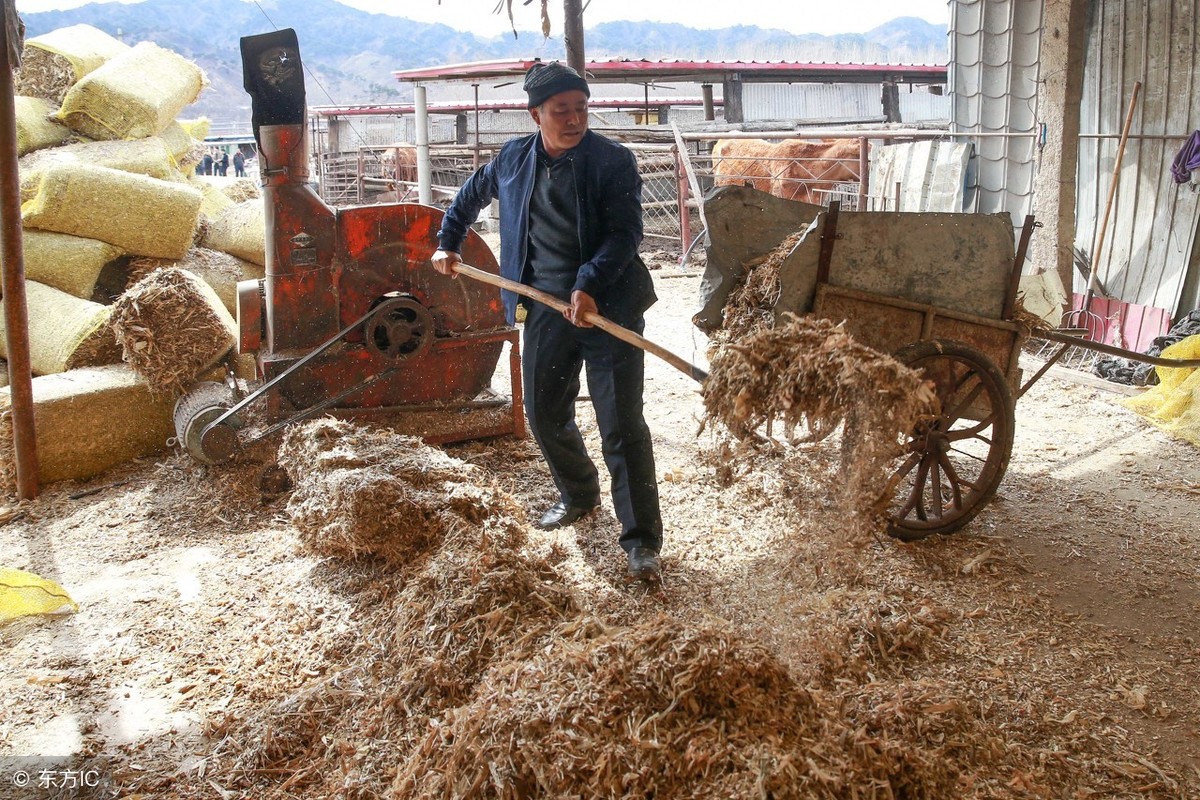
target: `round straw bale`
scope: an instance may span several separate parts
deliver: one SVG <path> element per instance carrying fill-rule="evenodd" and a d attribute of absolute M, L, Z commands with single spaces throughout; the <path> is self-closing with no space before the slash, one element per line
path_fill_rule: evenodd
<path fill-rule="evenodd" d="M 22 232 L 25 278 L 56 288 L 82 299 L 91 299 L 99 276 L 102 270 L 124 254 L 120 248 L 102 241 L 47 231 L 29 229 Z"/>
<path fill-rule="evenodd" d="M 81 367 L 120 363 L 120 353 L 110 323 L 110 307 L 79 298 L 35 281 L 27 280 L 25 284 L 31 368 L 35 375 L 54 374 Z M 6 338 L 0 336 L 0 355 L 7 357 Z M 0 307 L 0 321 L 4 310 Z"/>
<path fill-rule="evenodd" d="M 228 253 L 261 265 L 265 265 L 265 209 L 262 200 L 254 199 L 235 204 L 226 209 L 218 216 L 210 221 L 209 228 L 201 243 L 204 247 Z"/>
<path fill-rule="evenodd" d="M 163 141 L 169 152 L 177 169 L 186 175 L 191 176 L 195 174 L 195 169 L 206 151 L 206 147 L 203 141 L 203 136 L 207 134 L 207 130 L 198 138 L 187 128 L 178 121 L 173 121 L 159 136 Z"/>
<path fill-rule="evenodd" d="M 60 374 L 34 378 L 32 385 L 39 482 L 44 485 L 63 480 L 88 478 L 119 464 L 163 450 L 173 433 L 171 400 L 153 397 L 139 377 L 125 364 L 76 369 Z M 11 494 L 16 490 L 9 391 L 3 388 L 0 392 L 0 488 Z"/>
<path fill-rule="evenodd" d="M 3 360 L 0 360 L 0 388 L 6 387 L 9 385 L 8 366 L 7 361 Z"/>
<path fill-rule="evenodd" d="M 17 94 L 41 97 L 50 100 L 56 106 L 60 105 L 68 89 L 80 79 L 113 57 L 129 50 L 130 46 L 91 25 L 81 24 L 54 30 L 25 40 L 21 60 L 21 67 L 14 79 Z"/>
<path fill-rule="evenodd" d="M 35 197 L 21 206 L 26 226 L 102 240 L 135 254 L 167 258 L 181 258 L 191 245 L 198 218 L 202 195 L 198 190 L 183 183 L 160 180 L 115 169 L 80 162 L 55 164 L 46 169 Z"/>
<path fill-rule="evenodd" d="M 203 71 L 194 63 L 151 42 L 140 42 L 129 50 L 114 57 L 78 81 L 64 97 L 58 118 L 69 127 L 94 139 L 134 139 L 159 134 L 171 124 L 180 110 L 194 101 L 207 82 Z"/>
<path fill-rule="evenodd" d="M 22 202 L 33 199 L 45 171 L 51 165 L 69 163 L 86 163 L 149 176 L 163 180 L 174 180 L 176 173 L 175 162 L 165 142 L 158 136 L 126 142 L 81 142 L 33 152 L 20 159 L 19 165 Z"/>
<path fill-rule="evenodd" d="M 128 261 L 128 281 L 130 286 L 157 269 L 172 266 L 187 270 L 200 278 L 211 287 L 232 316 L 236 316 L 237 284 L 243 280 L 258 280 L 264 277 L 264 267 L 222 252 L 199 247 L 192 247 L 183 259 L 176 261 L 139 257 Z"/>
<path fill-rule="evenodd" d="M 415 558 L 438 546 L 449 532 L 468 526 L 477 526 L 511 508 L 511 501 L 492 487 L 473 485 L 472 480 L 483 480 L 481 471 L 423 443 L 419 438 L 356 427 L 333 419 L 320 419 L 289 429 L 280 447 L 279 464 L 288 472 L 296 488 L 287 507 L 305 545 L 321 554 L 353 559 L 371 555 L 403 568 L 411 567 Z"/>
<path fill-rule="evenodd" d="M 154 394 L 178 395 L 183 393 L 198 375 L 219 361 L 236 344 L 236 326 L 230 314 L 212 289 L 197 276 L 183 269 L 169 268 L 156 270 L 128 289 L 113 305 L 113 329 L 122 349 L 124 361 L 142 375 Z"/>
<path fill-rule="evenodd" d="M 177 121 L 179 126 L 183 129 L 188 136 L 197 141 L 202 141 L 208 137 L 211 129 L 211 120 L 207 117 L 202 116 L 195 119 L 181 119 Z"/>
<path fill-rule="evenodd" d="M 71 130 L 51 117 L 57 109 L 46 99 L 18 95 L 14 100 L 14 106 L 18 152 L 21 156 L 41 149 L 55 147 L 64 143 L 73 137 Z"/>

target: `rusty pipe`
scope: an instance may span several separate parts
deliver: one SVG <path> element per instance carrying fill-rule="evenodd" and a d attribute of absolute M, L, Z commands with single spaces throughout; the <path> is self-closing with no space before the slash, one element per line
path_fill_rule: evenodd
<path fill-rule="evenodd" d="M 14 86 L 9 31 L 18 29 L 17 25 L 10 26 L 9 14 L 16 14 L 14 3 L 1 1 L 3 38 L 0 42 L 0 201 L 3 211 L 0 227 L 0 256 L 3 260 L 2 281 L 10 387 L 17 495 L 21 499 L 33 499 L 39 493 L 38 476 L 39 468 L 34 421 L 31 363 L 28 336 L 28 311 L 25 288 L 18 166 L 18 150 L 15 119 Z"/>

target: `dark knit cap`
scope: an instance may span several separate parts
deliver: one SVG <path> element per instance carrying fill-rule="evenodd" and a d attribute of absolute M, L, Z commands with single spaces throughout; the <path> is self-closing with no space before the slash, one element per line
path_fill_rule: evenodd
<path fill-rule="evenodd" d="M 570 67 L 559 62 L 537 62 L 526 73 L 523 88 L 528 94 L 528 109 L 539 106 L 552 96 L 561 92 L 573 90 L 580 90 L 590 97 L 590 89 L 586 80 Z"/>

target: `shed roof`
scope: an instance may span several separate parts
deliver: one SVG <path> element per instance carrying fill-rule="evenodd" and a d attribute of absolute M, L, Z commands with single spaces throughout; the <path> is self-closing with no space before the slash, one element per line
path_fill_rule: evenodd
<path fill-rule="evenodd" d="M 358 116 L 399 116 L 415 113 L 415 105 L 411 103 L 395 103 L 391 104 L 363 104 L 340 106 L 310 106 L 308 111 L 323 117 Z M 703 105 L 705 99 L 698 97 L 671 97 L 665 98 L 593 98 L 589 100 L 588 107 L 597 108 L 641 110 L 645 108 L 676 107 L 695 107 Z M 456 114 L 475 110 L 484 111 L 527 110 L 527 103 L 523 100 L 471 103 L 429 103 L 426 111 L 431 114 Z M 723 106 L 723 100 L 716 98 L 713 102 L 715 106 Z"/>
<path fill-rule="evenodd" d="M 686 81 L 703 84 L 737 80 L 746 83 L 828 82 L 833 83 L 879 83 L 885 81 L 919 84 L 946 83 L 948 67 L 944 65 L 860 64 L 813 62 L 646 60 L 620 59 L 588 62 L 586 68 L 588 81 L 614 83 L 638 83 L 654 81 Z M 541 59 L 527 59 L 480 61 L 393 71 L 393 75 L 400 82 L 418 83 L 431 82 L 479 82 L 485 80 L 518 79 Z"/>

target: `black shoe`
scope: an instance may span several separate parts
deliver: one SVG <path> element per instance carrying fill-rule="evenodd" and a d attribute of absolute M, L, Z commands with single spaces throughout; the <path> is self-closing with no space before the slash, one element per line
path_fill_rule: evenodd
<path fill-rule="evenodd" d="M 543 514 L 538 523 L 537 527 L 544 530 L 553 530 L 570 525 L 593 511 L 596 506 L 575 506 L 560 501 L 552 506 Z"/>
<path fill-rule="evenodd" d="M 661 566 L 658 554 L 655 550 L 647 547 L 635 546 L 628 551 L 628 566 L 627 573 L 630 577 L 644 581 L 657 581 L 661 576 Z"/>

